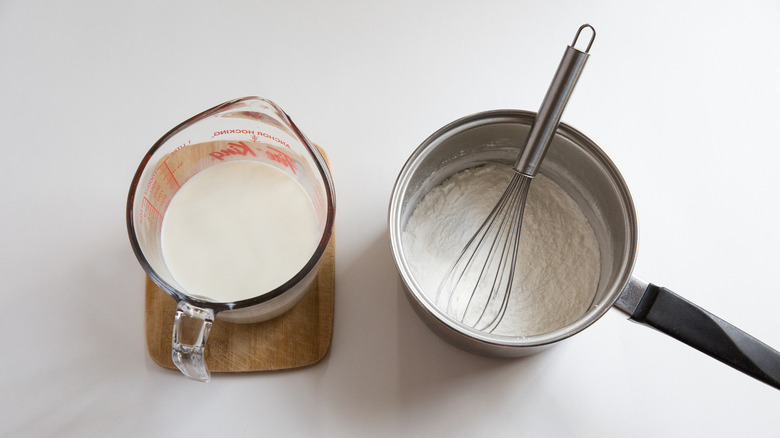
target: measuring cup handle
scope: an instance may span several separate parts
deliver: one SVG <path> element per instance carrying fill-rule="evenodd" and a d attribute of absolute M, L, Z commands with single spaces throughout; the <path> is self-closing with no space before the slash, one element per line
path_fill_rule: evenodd
<path fill-rule="evenodd" d="M 194 380 L 205 382 L 210 381 L 210 373 L 206 366 L 204 359 L 204 352 L 206 343 L 214 317 L 214 310 L 194 306 L 184 301 L 178 301 L 172 333 L 172 361 L 184 375 Z"/>
<path fill-rule="evenodd" d="M 647 283 L 644 292 L 635 289 L 634 299 L 625 299 L 631 292 L 628 287 L 623 293 L 616 306 L 630 315 L 630 319 L 641 324 L 650 326 L 711 356 L 752 377 L 780 390 L 780 353 L 752 336 L 665 288 Z M 633 302 L 629 309 L 624 306 L 628 300 Z"/>

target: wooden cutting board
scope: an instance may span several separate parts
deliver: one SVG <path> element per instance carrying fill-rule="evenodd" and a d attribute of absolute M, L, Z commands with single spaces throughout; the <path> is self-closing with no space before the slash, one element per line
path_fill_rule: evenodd
<path fill-rule="evenodd" d="M 206 364 L 211 372 L 242 372 L 282 370 L 312 365 L 323 359 L 329 348 L 332 334 L 335 290 L 335 237 L 332 235 L 321 262 L 317 276 L 309 290 L 296 306 L 284 314 L 272 320 L 253 324 L 236 324 L 223 321 L 218 318 L 213 323 L 205 351 Z M 166 368 L 175 369 L 171 356 L 171 338 L 176 302 L 147 277 L 146 282 L 146 327 L 148 351 L 154 362 Z"/>

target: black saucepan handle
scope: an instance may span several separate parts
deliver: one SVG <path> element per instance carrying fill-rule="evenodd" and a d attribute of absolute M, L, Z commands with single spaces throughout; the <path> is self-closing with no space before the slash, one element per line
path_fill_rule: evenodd
<path fill-rule="evenodd" d="M 732 325 L 667 289 L 649 283 L 631 312 L 628 312 L 631 320 L 654 328 L 711 356 L 752 377 L 780 390 L 780 353 L 767 345 Z M 621 310 L 627 310 L 618 305 Z"/>

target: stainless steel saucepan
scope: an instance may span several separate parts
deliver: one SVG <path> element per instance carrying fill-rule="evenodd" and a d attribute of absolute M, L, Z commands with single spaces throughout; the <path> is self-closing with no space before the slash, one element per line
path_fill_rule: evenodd
<path fill-rule="evenodd" d="M 637 251 L 637 218 L 629 190 L 619 171 L 605 153 L 589 138 L 566 124 L 561 123 L 540 171 L 561 186 L 578 204 L 594 229 L 600 248 L 601 271 L 595 298 L 590 308 L 575 321 L 552 332 L 525 337 L 496 335 L 477 330 L 455 321 L 429 299 L 412 275 L 406 256 L 402 237 L 407 221 L 424 195 L 448 177 L 464 169 L 490 162 L 514 163 L 535 118 L 535 113 L 516 110 L 498 110 L 480 113 L 457 120 L 435 132 L 416 149 L 401 170 L 392 193 L 389 210 L 389 232 L 394 260 L 404 283 L 407 297 L 418 314 L 434 332 L 455 345 L 471 352 L 494 356 L 516 357 L 533 353 L 566 339 L 593 324 L 612 307 L 624 312 L 634 321 L 657 329 L 759 380 L 780 389 L 780 353 L 763 343 L 669 290 L 641 280 L 632 273 Z"/>

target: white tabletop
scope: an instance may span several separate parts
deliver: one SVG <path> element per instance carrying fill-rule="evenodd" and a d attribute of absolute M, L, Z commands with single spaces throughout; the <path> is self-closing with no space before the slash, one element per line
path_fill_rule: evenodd
<path fill-rule="evenodd" d="M 563 119 L 595 140 L 617 164 L 632 191 L 640 222 L 640 249 L 634 274 L 671 289 L 778 349 L 780 294 L 779 162 L 780 74 L 780 4 L 776 1 L 705 2 L 657 1 L 652 2 L 398 1 L 134 1 L 130 2 L 10 0 L 0 3 L 0 182 L 5 188 L 0 196 L 0 305 L 0 436 L 181 436 L 202 431 L 204 436 L 637 436 L 779 436 L 780 392 L 655 331 L 629 322 L 615 309 L 579 335 L 539 355 L 515 361 L 479 357 L 451 346 L 431 332 L 410 308 L 392 260 L 387 229 L 387 208 L 393 183 L 406 158 L 431 133 L 452 120 L 479 111 L 501 108 L 537 109 L 565 47 L 580 23 L 591 22 L 598 32 L 592 55 Z M 249 94 L 273 99 L 329 154 L 337 187 L 336 302 L 332 348 L 321 363 L 299 371 L 216 376 L 205 385 L 154 364 L 147 354 L 144 327 L 144 274 L 130 249 L 124 218 L 127 189 L 138 163 L 150 146 L 171 127 L 209 106 Z"/>

